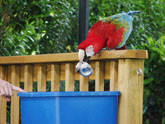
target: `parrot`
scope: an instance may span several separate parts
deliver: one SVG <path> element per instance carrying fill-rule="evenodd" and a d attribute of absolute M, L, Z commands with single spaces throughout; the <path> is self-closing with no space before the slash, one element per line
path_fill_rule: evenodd
<path fill-rule="evenodd" d="M 79 72 L 81 67 L 82 63 L 88 61 L 90 57 L 95 55 L 102 49 L 106 47 L 107 47 L 110 49 L 115 49 L 117 50 L 122 49 L 126 49 L 126 45 L 125 47 L 126 42 L 132 31 L 132 25 L 133 19 L 132 15 L 135 13 L 139 13 L 141 11 L 129 11 L 128 13 L 124 12 L 101 19 L 92 25 L 92 26 L 89 30 L 86 39 L 79 44 L 78 47 L 78 54 L 79 62 L 76 66 L 76 71 Z M 88 63 L 84 63 L 86 64 Z"/>

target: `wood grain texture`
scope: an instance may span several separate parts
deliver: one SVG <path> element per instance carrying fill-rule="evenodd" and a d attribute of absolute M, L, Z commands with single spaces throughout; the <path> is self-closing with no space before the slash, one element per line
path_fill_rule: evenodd
<path fill-rule="evenodd" d="M 51 91 L 59 91 L 59 90 L 60 86 L 59 88 L 60 80 L 60 65 L 58 64 L 52 64 L 51 67 Z"/>
<path fill-rule="evenodd" d="M 110 91 L 117 91 L 118 89 L 118 61 L 111 61 L 110 64 Z"/>
<path fill-rule="evenodd" d="M 24 90 L 28 92 L 32 92 L 33 88 L 33 66 L 31 65 L 25 65 L 24 68 L 25 68 L 23 72 L 22 72 L 22 70 L 20 71 L 24 74 Z"/>
<path fill-rule="evenodd" d="M 70 63 L 66 63 L 68 64 L 65 64 L 65 91 L 74 91 L 74 64 Z"/>
<path fill-rule="evenodd" d="M 79 61 L 78 57 L 78 53 L 60 53 L 58 54 L 49 54 L 37 55 L 19 56 L 18 56 L 0 57 L 0 64 L 19 64 L 36 63 L 45 63 L 62 62 L 72 62 Z M 102 51 L 91 58 L 90 60 L 108 60 L 112 59 L 127 58 L 138 58 L 143 59 L 148 58 L 148 54 L 146 50 L 116 50 L 112 51 Z"/>
<path fill-rule="evenodd" d="M 60 64 L 58 63 L 60 70 L 60 81 L 64 81 L 65 79 L 65 64 L 67 63 L 60 63 Z M 105 72 L 104 79 L 109 80 L 110 78 L 110 63 L 109 61 L 105 61 Z M 35 83 L 38 79 L 38 69 L 40 64 L 31 64 L 33 67 L 33 80 Z M 51 81 L 51 65 L 53 64 L 46 64 L 46 81 Z M 95 80 L 95 62 L 97 61 L 92 61 L 89 63 L 93 69 L 93 73 L 89 78 L 89 80 Z M 21 65 L 21 73 L 22 71 L 20 78 L 20 82 L 24 82 L 24 76 L 25 66 L 23 65 Z M 74 79 L 76 80 L 80 80 L 80 74 L 75 71 L 77 70 L 74 70 Z M 11 81 L 11 65 L 9 65 L 8 70 L 9 70 L 8 73 L 9 73 L 8 76 L 8 80 Z M 78 63 L 74 63 L 75 65 Z"/>
<path fill-rule="evenodd" d="M 99 62 L 98 60 L 95 64 L 95 91 L 104 91 L 104 75 L 105 73 L 104 62 Z"/>
<path fill-rule="evenodd" d="M 142 114 L 143 104 L 143 73 L 141 75 L 137 75 L 136 70 L 140 68 L 143 71 L 144 61 L 135 59 L 133 60 L 126 59 L 122 59 L 120 60 L 119 61 L 119 69 L 118 85 L 118 89 L 121 93 L 121 95 L 119 99 L 118 118 L 118 124 L 142 124 L 142 118 L 143 112 Z"/>
<path fill-rule="evenodd" d="M 37 82 L 38 89 L 36 90 L 41 91 L 46 91 L 46 65 L 39 65 L 38 70 L 38 84 Z"/>
<path fill-rule="evenodd" d="M 19 124 L 19 97 L 17 96 L 17 92 L 15 91 L 13 91 L 13 96 L 11 98 L 11 124 Z M 20 83 L 19 85 L 20 81 L 19 79 L 20 75 L 20 67 L 16 65 L 12 65 L 11 68 L 11 83 L 16 86 L 19 87 L 20 87 Z"/>
<path fill-rule="evenodd" d="M 88 91 L 89 89 L 89 77 L 85 77 L 80 75 L 80 91 Z"/>
<path fill-rule="evenodd" d="M 1 96 L 0 97 L 0 124 L 6 124 L 6 111 L 7 113 L 6 107 L 6 103 L 5 99 Z M 7 68 L 2 66 L 0 66 L 0 79 L 5 80 L 7 80 Z"/>

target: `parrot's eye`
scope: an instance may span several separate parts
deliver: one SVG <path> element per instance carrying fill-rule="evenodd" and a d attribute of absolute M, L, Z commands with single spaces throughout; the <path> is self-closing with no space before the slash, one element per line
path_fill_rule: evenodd
<path fill-rule="evenodd" d="M 91 45 L 87 48 L 91 48 L 89 49 L 93 48 Z"/>

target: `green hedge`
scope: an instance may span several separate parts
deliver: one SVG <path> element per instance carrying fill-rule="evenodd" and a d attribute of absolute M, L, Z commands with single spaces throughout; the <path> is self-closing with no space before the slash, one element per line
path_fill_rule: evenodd
<path fill-rule="evenodd" d="M 2 48 L 0 52 L 1 55 L 7 55 L 30 54 L 40 54 L 44 53 L 65 52 L 74 51 L 76 50 L 77 32 L 78 28 L 77 27 L 78 14 L 77 16 L 78 5 L 77 0 L 67 0 L 69 1 L 61 0 L 62 1 L 56 0 L 39 0 L 35 1 L 31 0 L 6 0 L 1 3 L 0 13 L 1 17 L 0 24 L 0 47 Z"/>

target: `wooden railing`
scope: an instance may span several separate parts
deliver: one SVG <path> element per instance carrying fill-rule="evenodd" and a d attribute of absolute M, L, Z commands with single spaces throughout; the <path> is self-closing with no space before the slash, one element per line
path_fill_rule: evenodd
<path fill-rule="evenodd" d="M 89 91 L 89 80 L 95 80 L 95 91 L 104 91 L 104 85 L 105 80 L 110 80 L 109 86 L 108 90 L 113 91 L 117 90 L 121 92 L 121 95 L 118 100 L 118 124 L 142 124 L 142 116 L 143 94 L 143 73 L 144 59 L 148 57 L 147 51 L 143 50 L 121 50 L 117 51 L 103 51 L 98 54 L 90 59 L 90 64 L 93 69 L 93 74 L 88 78 L 83 77 L 78 74 L 75 70 L 75 66 L 78 61 L 78 53 L 47 54 L 43 55 L 20 56 L 0 57 L 0 78 L 6 80 L 19 87 L 23 84 L 26 91 L 34 91 L 34 87 L 33 84 L 37 84 L 36 91 L 47 91 L 46 88 L 49 81 L 51 87 L 50 91 L 60 91 L 60 83 L 61 81 L 65 82 L 65 91 L 74 91 L 74 81 L 77 80 L 79 81 L 79 91 Z M 5 100 L 0 96 L 0 124 L 6 124 L 7 117 L 10 118 L 10 124 L 19 124 L 19 97 L 17 97 L 16 92 L 14 92 L 11 101 L 11 105 L 10 110 L 7 109 L 7 104 Z M 6 114 L 8 110 L 10 114 L 10 115 Z"/>

